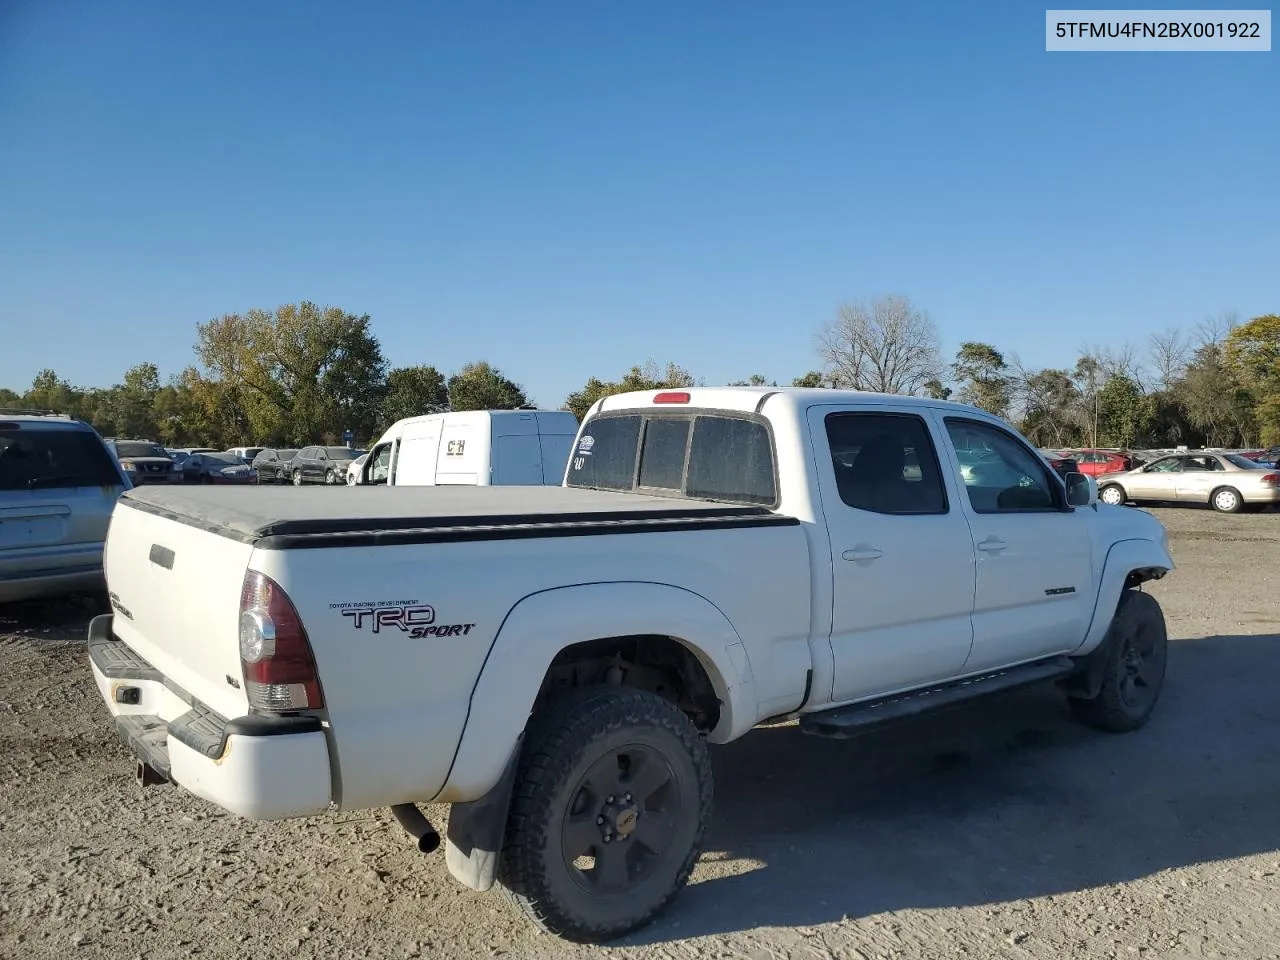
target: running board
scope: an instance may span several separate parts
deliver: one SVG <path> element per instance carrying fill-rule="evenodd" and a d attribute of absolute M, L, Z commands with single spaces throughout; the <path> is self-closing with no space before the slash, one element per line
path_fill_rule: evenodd
<path fill-rule="evenodd" d="M 964 704 L 984 696 L 1038 683 L 1066 677 L 1075 671 L 1077 665 L 1068 657 L 1058 657 L 958 680 L 927 688 L 801 716 L 799 720 L 800 729 L 807 734 L 841 739 L 853 737 L 880 725 Z"/>

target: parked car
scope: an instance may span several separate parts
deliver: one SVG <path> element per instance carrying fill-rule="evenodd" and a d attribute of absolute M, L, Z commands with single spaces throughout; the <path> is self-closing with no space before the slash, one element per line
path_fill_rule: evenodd
<path fill-rule="evenodd" d="M 234 447 L 227 450 L 226 453 L 232 454 L 242 459 L 245 464 L 252 464 L 257 455 L 265 448 L 261 447 L 248 446 L 250 447 Z"/>
<path fill-rule="evenodd" d="M 345 482 L 347 469 L 354 460 L 367 451 L 341 446 L 311 446 L 300 449 L 287 465 L 287 473 L 295 487 L 308 483 L 340 484 Z"/>
<path fill-rule="evenodd" d="M 1081 450 L 1074 453 L 1080 472 L 1094 477 L 1131 470 L 1139 465 L 1129 454 L 1116 451 L 1094 450 Z"/>
<path fill-rule="evenodd" d="M 290 462 L 299 451 L 292 448 L 283 449 L 269 448 L 264 448 L 253 458 L 252 465 L 258 483 L 284 483 L 290 480 L 288 468 Z"/>
<path fill-rule="evenodd" d="M 371 448 L 360 482 L 395 486 L 472 485 L 559 485 L 563 480 L 578 420 L 568 411 L 495 410 L 447 412 L 403 419 L 392 425 Z"/>
<path fill-rule="evenodd" d="M 361 484 L 362 469 L 370 454 L 364 453 L 351 462 L 347 470 L 346 477 L 346 483 L 352 486 Z"/>
<path fill-rule="evenodd" d="M 184 480 L 181 468 L 156 441 L 112 439 L 106 443 L 133 485 L 153 483 L 180 483 Z"/>
<path fill-rule="evenodd" d="M 1138 586 L 1173 569 L 1165 528 L 1149 512 L 1096 508 L 1094 482 L 1077 473 L 1062 484 L 1032 446 L 1005 423 L 966 404 L 829 389 L 696 388 L 620 394 L 595 402 L 575 438 L 562 486 L 395 486 L 290 497 L 237 497 L 218 491 L 148 488 L 126 493 L 112 520 L 105 563 L 121 607 L 91 622 L 87 656 L 117 731 L 143 763 L 142 783 L 169 779 L 224 809 L 261 820 L 389 806 L 423 852 L 442 841 L 416 803 L 450 802 L 445 865 L 460 882 L 481 891 L 498 882 L 541 927 L 575 941 L 608 941 L 649 923 L 682 889 L 699 854 L 714 792 L 708 744 L 732 742 L 761 722 L 795 718 L 802 733 L 837 738 L 1015 687 L 1057 681 L 1083 724 L 1117 733 L 1143 727 L 1158 703 L 1168 642 L 1159 602 Z M 981 442 L 1016 483 L 963 478 L 955 448 Z"/>
<path fill-rule="evenodd" d="M 1072 454 L 1062 451 L 1041 450 L 1042 454 L 1058 474 L 1064 481 L 1068 474 L 1080 472 L 1078 462 Z"/>
<path fill-rule="evenodd" d="M 1247 507 L 1280 504 L 1280 471 L 1237 454 L 1198 453 L 1166 456 L 1126 473 L 1109 475 L 1099 483 L 1099 499 L 1108 504 L 1118 505 L 1128 502 L 1182 502 L 1207 503 L 1220 512 L 1237 512 Z"/>
<path fill-rule="evenodd" d="M 203 484 L 243 484 L 253 482 L 255 477 L 252 467 L 244 463 L 241 458 L 233 454 L 217 452 L 195 453 L 188 457 L 182 467 L 184 482 Z"/>
<path fill-rule="evenodd" d="M 103 589 L 103 547 L 114 502 L 132 484 L 99 435 L 88 423 L 49 412 L 0 410 L 0 602 Z"/>

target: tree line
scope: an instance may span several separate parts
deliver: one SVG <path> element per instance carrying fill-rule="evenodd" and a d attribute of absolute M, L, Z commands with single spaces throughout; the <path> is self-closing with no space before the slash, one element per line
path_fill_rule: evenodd
<path fill-rule="evenodd" d="M 943 358 L 936 324 L 903 295 L 846 303 L 814 335 L 819 367 L 789 381 L 794 386 L 845 388 L 960 400 L 1012 421 L 1037 445 L 1048 447 L 1250 446 L 1280 444 L 1280 315 L 1262 315 L 1243 323 L 1230 314 L 1152 335 L 1144 346 L 1084 347 L 1068 366 L 1032 368 L 992 344 L 966 340 L 949 362 Z M 194 363 L 163 383 L 155 363 L 137 363 L 111 388 L 77 387 L 45 368 L 24 392 L 0 388 L 0 406 L 50 409 L 87 419 L 105 436 L 154 438 L 168 446 L 338 443 L 348 428 L 365 444 L 399 418 L 444 410 L 513 409 L 530 405 L 524 387 L 484 360 L 476 360 L 447 375 L 432 365 L 391 366 L 372 330 L 370 316 L 304 302 L 225 316 L 197 325 Z M 611 381 L 592 376 L 561 405 L 581 419 L 598 398 L 625 391 L 707 385 L 673 361 L 662 367 L 650 359 Z M 778 385 L 758 373 L 731 385 Z"/>

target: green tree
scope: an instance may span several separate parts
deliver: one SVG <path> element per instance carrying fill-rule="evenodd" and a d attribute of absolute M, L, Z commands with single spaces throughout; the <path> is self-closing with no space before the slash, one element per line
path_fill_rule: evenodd
<path fill-rule="evenodd" d="M 386 384 L 387 363 L 377 339 L 371 334 L 369 315 L 358 316 L 334 307 L 321 308 L 308 301 L 281 306 L 274 313 L 255 309 L 242 316 L 232 314 L 198 325 L 197 357 L 220 386 L 215 402 L 220 429 L 244 431 L 238 439 L 303 444 L 340 435 L 347 428 L 362 436 L 372 435 Z M 211 395 L 202 379 L 203 403 Z"/>
<path fill-rule="evenodd" d="M 1245 442 L 1253 431 L 1254 417 L 1254 402 L 1249 392 L 1237 379 L 1236 372 L 1225 360 L 1223 344 L 1209 341 L 1196 350 L 1183 378 L 1174 390 L 1189 421 L 1212 446 L 1230 446 Z"/>
<path fill-rule="evenodd" d="M 158 432 L 155 413 L 155 404 L 161 388 L 158 370 L 155 364 L 147 362 L 136 365 L 126 372 L 123 383 L 103 392 L 96 406 L 95 416 L 111 420 L 113 433 L 121 437 L 140 438 L 155 438 Z"/>
<path fill-rule="evenodd" d="M 449 378 L 447 386 L 450 409 L 457 410 L 515 409 L 529 402 L 522 387 L 508 378 L 486 361 L 478 361 L 464 365 L 462 369 Z"/>
<path fill-rule="evenodd" d="M 447 408 L 449 399 L 445 377 L 433 366 L 415 366 L 394 368 L 389 373 L 380 412 L 381 422 L 385 426 L 407 417 L 418 416 Z"/>
<path fill-rule="evenodd" d="M 1020 384 L 1022 415 L 1020 427 L 1025 436 L 1037 445 L 1061 447 L 1079 443 L 1082 435 L 1078 414 L 1081 395 L 1078 387 L 1069 371 L 1061 369 L 1045 369 L 1025 374 Z"/>
<path fill-rule="evenodd" d="M 799 388 L 821 388 L 827 386 L 827 380 L 820 371 L 810 371 L 805 374 L 792 380 L 792 386 Z"/>
<path fill-rule="evenodd" d="M 651 359 L 641 366 L 635 366 L 617 382 L 603 381 L 595 377 L 590 378 L 581 390 L 571 393 L 562 408 L 573 412 L 580 422 L 594 403 L 602 397 L 628 392 L 662 389 L 677 389 L 695 386 L 694 377 L 685 369 L 669 361 L 663 370 Z"/>
<path fill-rule="evenodd" d="M 934 378 L 923 385 L 922 389 L 924 396 L 936 400 L 948 400 L 952 394 L 952 390 L 941 382 L 941 380 Z"/>
<path fill-rule="evenodd" d="M 22 406 L 22 395 L 8 388 L 0 388 L 0 408 L 17 408 Z"/>
<path fill-rule="evenodd" d="M 775 381 L 771 383 L 761 374 L 753 374 L 746 380 L 733 381 L 727 385 L 730 386 L 771 386 L 775 387 L 779 384 Z"/>
<path fill-rule="evenodd" d="M 1099 392 L 1098 399 L 1100 442 L 1106 446 L 1130 448 L 1141 438 L 1145 438 L 1149 432 L 1154 414 L 1153 404 L 1133 379 L 1126 374 L 1117 374 L 1110 377 Z"/>
<path fill-rule="evenodd" d="M 1280 315 L 1269 314 L 1257 317 L 1232 329 L 1226 338 L 1223 356 L 1223 363 L 1233 380 L 1247 391 L 1249 404 L 1253 409 L 1262 442 L 1268 444 L 1280 442 Z"/>
<path fill-rule="evenodd" d="M 53 369 L 45 368 L 38 373 L 21 400 L 24 407 L 47 410 L 79 416 L 84 414 L 82 395 L 66 380 L 59 377 Z"/>
<path fill-rule="evenodd" d="M 1004 356 L 992 345 L 979 342 L 963 342 L 952 365 L 953 378 L 959 385 L 958 397 L 961 402 L 976 406 L 996 416 L 1003 417 L 1007 416 L 1010 404 L 1010 381 Z M 926 388 L 936 381 L 931 381 Z"/>

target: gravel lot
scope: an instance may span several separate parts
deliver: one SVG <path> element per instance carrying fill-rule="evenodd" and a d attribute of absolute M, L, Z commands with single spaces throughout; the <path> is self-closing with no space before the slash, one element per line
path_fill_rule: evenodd
<path fill-rule="evenodd" d="M 446 956 L 678 958 L 975 957 L 1280 957 L 1280 695 L 1280 514 L 1225 516 L 1190 508 L 1156 511 L 1171 530 L 1178 571 L 1152 589 L 1165 607 L 1174 644 L 1164 699 L 1149 727 L 1128 737 L 1091 733 L 1071 724 L 1053 691 L 1030 691 L 849 743 L 802 737 L 792 725 L 765 729 L 715 750 L 717 813 L 692 884 L 660 922 L 613 949 L 578 948 L 536 933 L 497 896 L 468 892 L 450 879 L 440 853 L 422 856 L 384 810 L 270 825 L 237 820 L 168 785 L 141 790 L 90 678 L 82 643 L 89 608 L 71 602 L 0 609 L 0 958 L 242 957 L 339 958 Z"/>

